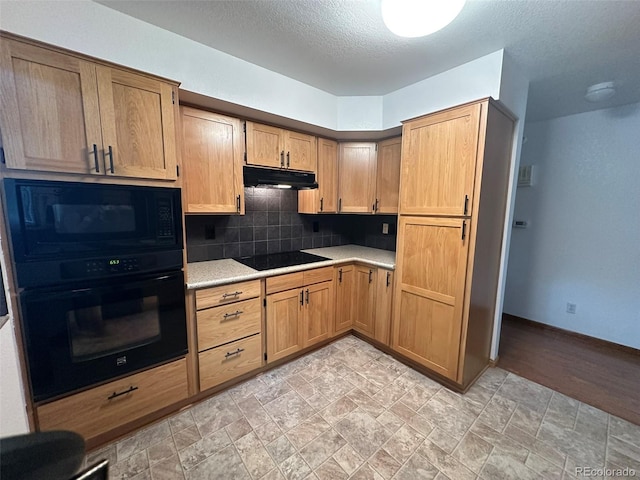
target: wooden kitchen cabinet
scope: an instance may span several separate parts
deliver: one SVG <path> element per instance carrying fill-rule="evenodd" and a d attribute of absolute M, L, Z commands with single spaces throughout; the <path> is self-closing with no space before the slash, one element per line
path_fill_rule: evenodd
<path fill-rule="evenodd" d="M 182 146 L 184 205 L 184 213 L 237 214 L 244 214 L 243 163 L 244 150 L 243 133 L 241 123 L 238 119 L 184 106 L 180 108 L 182 124 Z"/>
<path fill-rule="evenodd" d="M 90 175 L 103 175 L 152 179 L 173 180 L 177 178 L 175 123 L 177 85 L 152 77 L 96 63 L 82 56 L 58 51 L 54 48 L 16 40 L 3 35 L 0 45 L 1 90 L 0 127 L 7 168 Z"/>
<path fill-rule="evenodd" d="M 455 381 L 457 375 L 467 261 L 469 246 L 468 236 L 463 239 L 462 230 L 470 228 L 469 221 L 456 218 L 415 217 L 400 217 L 400 239 L 398 257 L 398 289 L 395 310 L 394 335 L 394 346 L 400 353 L 427 366 L 434 371 Z"/>
<path fill-rule="evenodd" d="M 376 171 L 377 155 L 375 143 L 355 142 L 339 143 L 339 191 L 338 212 L 343 213 L 374 213 L 375 205 Z"/>
<path fill-rule="evenodd" d="M 401 136 L 378 142 L 377 164 L 376 173 L 376 187 L 375 214 L 397 214 L 398 210 L 400 175 L 401 149 L 402 140 Z"/>
<path fill-rule="evenodd" d="M 69 430 L 79 433 L 88 442 L 109 431 L 186 399 L 188 395 L 187 386 L 186 362 L 184 358 L 101 385 L 67 397 L 37 407 L 38 426 L 40 431 L 53 430 Z"/>
<path fill-rule="evenodd" d="M 331 268 L 318 268 L 310 270 L 268 278 L 266 286 L 267 292 L 267 361 L 271 362 L 285 357 L 302 349 L 329 338 L 332 332 L 334 313 L 334 286 Z M 284 288 L 288 290 L 280 291 Z"/>
<path fill-rule="evenodd" d="M 304 292 L 302 288 L 297 288 L 273 294 L 267 296 L 267 361 L 272 362 L 301 350 L 304 344 L 304 337 L 302 321 L 304 306 Z"/>
<path fill-rule="evenodd" d="M 406 122 L 403 127 L 399 229 L 393 306 L 392 349 L 434 372 L 460 389 L 467 389 L 488 365 L 495 315 L 505 210 L 511 157 L 514 120 L 512 116 L 490 98 Z"/>
<path fill-rule="evenodd" d="M 336 286 L 335 317 L 333 334 L 336 335 L 352 329 L 354 322 L 355 269 L 355 265 L 344 265 L 342 266 L 334 267 L 334 282 Z"/>
<path fill-rule="evenodd" d="M 319 138 L 317 142 L 317 177 L 318 189 L 302 190 L 298 191 L 298 213 L 337 213 L 338 209 L 338 143 L 327 139 Z"/>
<path fill-rule="evenodd" d="M 328 339 L 330 336 L 333 323 L 334 313 L 334 294 L 333 281 L 329 281 L 312 285 L 305 288 L 305 306 L 303 326 L 303 342 L 304 348 Z"/>
<path fill-rule="evenodd" d="M 207 390 L 227 381 L 261 367 L 263 363 L 262 323 L 263 301 L 261 297 L 261 284 L 259 280 L 255 280 L 227 285 L 202 289 L 195 292 L 198 371 L 200 391 Z"/>
<path fill-rule="evenodd" d="M 477 103 L 434 114 L 407 122 L 403 125 L 400 201 L 400 214 L 413 215 L 433 215 L 456 216 L 471 215 L 476 175 L 476 163 L 480 130 L 481 105 Z"/>
<path fill-rule="evenodd" d="M 375 322 L 374 311 L 377 277 L 376 268 L 356 265 L 354 275 L 354 303 L 353 307 L 354 311 L 354 321 L 353 328 L 370 336 L 374 335 Z"/>
<path fill-rule="evenodd" d="M 375 317 L 374 328 L 374 339 L 386 345 L 390 345 L 390 336 L 392 312 L 393 291 L 394 279 L 394 271 L 378 268 L 377 272 L 375 302 L 374 313 Z"/>
<path fill-rule="evenodd" d="M 251 122 L 246 122 L 246 142 L 247 164 L 261 166 L 277 168 L 285 168 L 294 170 L 315 172 L 317 157 L 316 137 L 309 135 Z"/>

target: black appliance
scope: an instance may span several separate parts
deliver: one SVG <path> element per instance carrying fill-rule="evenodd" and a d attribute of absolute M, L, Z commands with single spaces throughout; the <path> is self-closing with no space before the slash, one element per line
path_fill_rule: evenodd
<path fill-rule="evenodd" d="M 33 401 L 46 400 L 183 356 L 187 353 L 186 321 L 184 287 L 180 191 L 174 188 L 8 179 L 4 182 L 7 209 L 20 303 L 22 327 Z"/>
<path fill-rule="evenodd" d="M 115 185 L 12 179 L 5 179 L 4 183 L 9 227 L 18 286 L 24 288 L 57 284 L 61 282 L 115 275 L 167 270 L 182 267 L 182 230 L 180 190 L 175 188 Z"/>
<path fill-rule="evenodd" d="M 289 170 L 272 169 L 249 166 L 243 166 L 243 181 L 245 187 L 277 187 L 299 189 L 315 189 L 319 187 L 314 173 L 293 171 Z"/>
<path fill-rule="evenodd" d="M 75 390 L 184 355 L 187 351 L 184 279 L 182 270 L 169 273 L 140 275 L 122 278 L 114 282 L 108 279 L 81 284 L 67 284 L 63 286 L 25 290 L 20 295 L 23 328 L 33 397 L 36 402 Z"/>
<path fill-rule="evenodd" d="M 328 258 L 300 251 L 293 251 L 280 253 L 259 255 L 253 256 L 235 258 L 233 259 L 256 270 L 262 271 L 272 269 L 292 266 L 329 260 Z"/>

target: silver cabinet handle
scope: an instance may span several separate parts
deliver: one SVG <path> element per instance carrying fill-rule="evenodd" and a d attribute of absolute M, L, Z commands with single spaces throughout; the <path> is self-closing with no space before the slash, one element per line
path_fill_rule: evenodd
<path fill-rule="evenodd" d="M 287 168 L 291 167 L 290 166 L 290 152 L 287 152 L 286 156 L 287 158 Z"/>
<path fill-rule="evenodd" d="M 310 294 L 309 289 L 306 289 L 306 303 L 308 306 L 309 302 L 309 298 Z"/>
<path fill-rule="evenodd" d="M 339 269 L 339 283 L 343 283 L 342 282 L 343 269 L 341 269 L 343 268 Z"/>
<path fill-rule="evenodd" d="M 371 283 L 372 283 L 372 273 L 373 273 L 371 269 L 369 271 L 369 278 L 368 282 Z"/>
<path fill-rule="evenodd" d="M 240 291 L 236 291 L 232 293 L 226 293 L 222 295 L 222 298 L 225 299 L 229 297 L 237 297 L 237 296 L 242 294 L 244 292 Z"/>
<path fill-rule="evenodd" d="M 389 287 L 390 285 L 390 272 L 387 272 L 386 275 L 386 287 Z"/>
<path fill-rule="evenodd" d="M 228 358 L 235 355 L 239 355 L 240 353 L 244 351 L 244 349 L 240 348 L 236 349 L 238 350 L 232 352 L 228 352 L 225 354 L 225 358 Z"/>
<path fill-rule="evenodd" d="M 238 310 L 235 312 L 231 313 L 227 313 L 223 315 L 223 319 L 225 319 L 225 320 L 232 317 L 236 317 L 242 314 L 244 312 L 242 311 Z"/>
<path fill-rule="evenodd" d="M 284 168 L 284 151 L 285 150 L 281 151 L 280 156 L 280 163 L 282 168 Z"/>

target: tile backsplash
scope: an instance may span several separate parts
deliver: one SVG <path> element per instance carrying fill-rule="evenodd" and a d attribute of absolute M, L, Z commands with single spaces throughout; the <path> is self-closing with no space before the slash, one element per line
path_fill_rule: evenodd
<path fill-rule="evenodd" d="M 187 252 L 188 261 L 193 262 L 288 251 L 342 245 L 352 243 L 390 250 L 395 250 L 397 216 L 329 215 L 305 215 L 297 213 L 297 192 L 293 190 L 270 189 L 247 187 L 245 191 L 245 205 L 246 215 L 239 216 L 187 215 L 186 220 Z M 390 224 L 389 235 L 382 235 L 382 222 Z"/>

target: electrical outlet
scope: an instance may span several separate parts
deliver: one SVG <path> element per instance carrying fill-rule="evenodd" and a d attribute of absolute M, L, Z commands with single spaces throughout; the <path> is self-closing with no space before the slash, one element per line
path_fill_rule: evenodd
<path fill-rule="evenodd" d="M 575 314 L 576 312 L 576 304 L 572 303 L 567 303 L 566 308 L 566 312 L 570 314 Z"/>
<path fill-rule="evenodd" d="M 387 223 L 383 223 L 382 226 L 382 234 L 389 234 L 389 224 Z"/>

